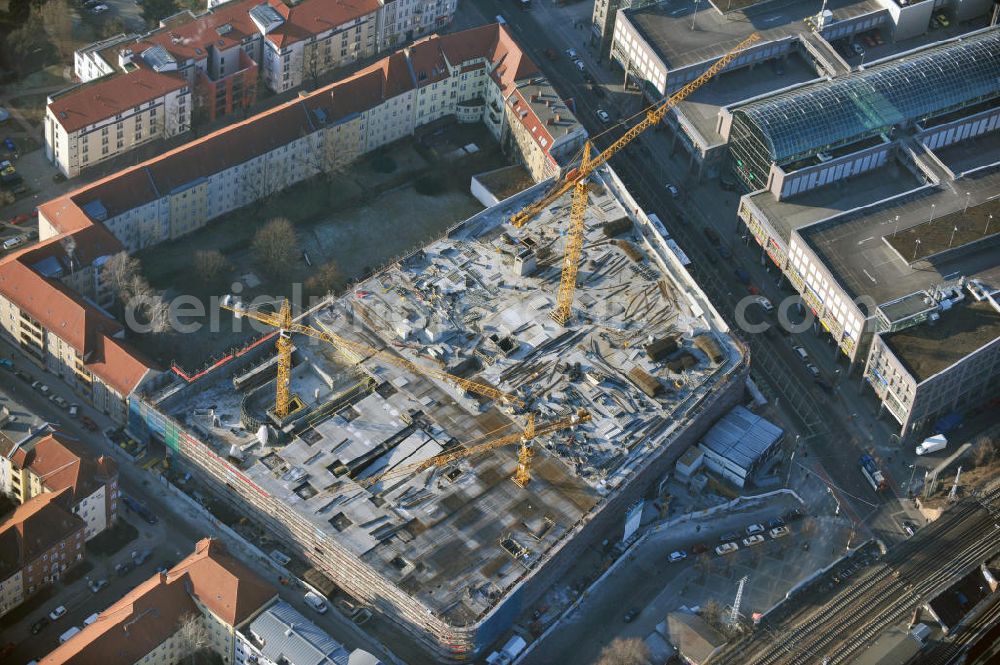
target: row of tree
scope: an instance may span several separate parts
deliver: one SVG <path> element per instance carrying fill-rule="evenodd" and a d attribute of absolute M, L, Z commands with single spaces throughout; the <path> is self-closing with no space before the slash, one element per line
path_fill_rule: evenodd
<path fill-rule="evenodd" d="M 133 317 L 139 322 L 147 325 L 152 332 L 162 332 L 167 329 L 169 308 L 161 293 L 155 290 L 144 276 L 140 260 L 123 251 L 111 256 L 104 267 L 104 274 L 115 296 L 115 307 L 120 318 Z M 299 250 L 294 227 L 288 219 L 275 217 L 257 231 L 252 242 L 252 250 L 256 267 L 269 276 L 279 278 L 289 273 L 298 260 Z M 229 278 L 234 266 L 219 250 L 196 250 L 192 256 L 192 267 L 199 281 L 210 286 L 221 285 L 222 280 Z M 323 295 L 337 289 L 343 282 L 342 272 L 334 262 L 327 262 L 314 269 L 304 283 L 306 294 Z M 72 254 L 72 248 L 67 247 L 67 252 Z"/>

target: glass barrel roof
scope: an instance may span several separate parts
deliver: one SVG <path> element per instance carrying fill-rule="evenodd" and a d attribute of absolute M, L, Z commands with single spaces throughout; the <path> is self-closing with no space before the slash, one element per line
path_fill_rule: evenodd
<path fill-rule="evenodd" d="M 959 41 L 917 53 L 830 81 L 822 82 L 747 105 L 735 111 L 734 115 L 757 127 L 776 162 L 799 156 L 824 146 L 837 146 L 877 134 L 903 122 L 917 120 L 1000 95 L 1000 29 L 994 29 Z"/>

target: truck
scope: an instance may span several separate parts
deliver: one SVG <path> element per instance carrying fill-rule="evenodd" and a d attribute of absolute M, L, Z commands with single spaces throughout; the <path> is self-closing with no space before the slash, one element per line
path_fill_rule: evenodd
<path fill-rule="evenodd" d="M 486 658 L 486 662 L 490 665 L 506 665 L 514 661 L 526 647 L 526 641 L 518 635 L 513 635 L 499 651 L 494 651 Z"/>
<path fill-rule="evenodd" d="M 916 446 L 915 452 L 918 456 L 927 454 L 945 449 L 947 446 L 947 440 L 944 434 L 936 434 L 930 437 L 929 437 Z"/>
<path fill-rule="evenodd" d="M 876 492 L 882 491 L 886 486 L 885 478 L 879 469 L 874 459 L 868 453 L 861 456 L 859 461 L 862 473 L 868 482 Z"/>

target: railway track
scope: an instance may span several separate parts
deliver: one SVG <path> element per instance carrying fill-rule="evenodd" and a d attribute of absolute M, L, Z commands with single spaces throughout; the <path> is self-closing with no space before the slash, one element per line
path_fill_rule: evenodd
<path fill-rule="evenodd" d="M 781 621 L 779 625 L 767 626 L 734 644 L 723 653 L 720 662 L 742 665 L 777 665 L 787 663 L 817 663 L 826 661 L 832 665 L 848 662 L 883 630 L 897 622 L 925 598 L 929 597 L 1000 548 L 1000 540 L 996 535 L 996 519 L 1000 502 L 1000 488 L 978 497 L 965 499 L 947 511 L 943 518 L 891 552 L 885 558 L 819 608 L 798 612 Z"/>

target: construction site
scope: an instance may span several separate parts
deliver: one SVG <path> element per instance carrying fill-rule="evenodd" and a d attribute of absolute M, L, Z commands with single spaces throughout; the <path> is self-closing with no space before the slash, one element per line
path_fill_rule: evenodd
<path fill-rule="evenodd" d="M 470 659 L 504 635 L 520 612 L 547 590 L 584 550 L 605 539 L 622 539 L 626 512 L 642 497 L 655 497 L 667 470 L 716 420 L 742 398 L 749 359 L 659 232 L 606 164 L 608 157 L 662 117 L 666 104 L 595 158 L 585 148 L 579 167 L 549 190 L 550 181 L 528 189 L 450 228 L 445 235 L 348 290 L 300 313 L 286 302 L 260 305 L 226 297 L 222 308 L 275 329 L 273 334 L 193 381 L 179 381 L 130 401 L 130 433 L 163 443 L 173 466 L 189 472 L 338 586 L 420 643 L 432 661 Z"/>

